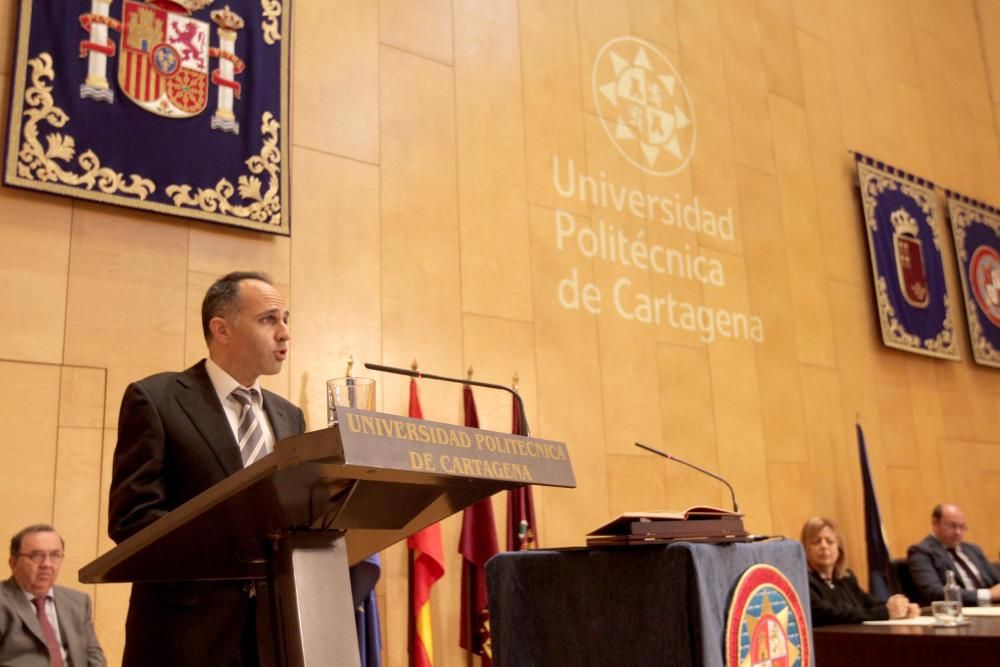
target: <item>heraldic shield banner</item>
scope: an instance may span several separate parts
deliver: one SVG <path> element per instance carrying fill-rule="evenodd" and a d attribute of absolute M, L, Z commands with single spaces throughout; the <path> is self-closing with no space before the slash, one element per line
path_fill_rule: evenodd
<path fill-rule="evenodd" d="M 958 264 L 962 282 L 971 345 L 975 361 L 983 365 L 1000 367 L 1000 210 L 950 191 L 946 191 L 949 214 Z"/>
<path fill-rule="evenodd" d="M 925 355 L 956 360 L 960 359 L 944 270 L 935 203 L 933 184 L 857 153 L 856 161 L 870 253 L 877 308 L 884 345 Z"/>
<path fill-rule="evenodd" d="M 289 117 L 290 0 L 21 0 L 4 165 L 4 181 L 6 185 L 285 235 L 290 234 Z"/>

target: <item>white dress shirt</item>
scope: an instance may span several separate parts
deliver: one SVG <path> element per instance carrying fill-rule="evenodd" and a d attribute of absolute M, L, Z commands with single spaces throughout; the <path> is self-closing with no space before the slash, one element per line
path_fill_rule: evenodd
<path fill-rule="evenodd" d="M 242 386 L 214 361 L 209 358 L 206 362 L 206 370 L 222 405 L 233 434 L 234 440 L 238 441 L 238 434 L 239 420 L 242 410 L 242 405 L 231 395 L 233 390 Z M 262 392 L 259 380 L 250 387 L 243 387 L 248 390 L 256 390 L 253 394 L 252 408 L 263 431 L 266 454 L 272 452 L 275 444 L 274 432 L 263 408 Z"/>

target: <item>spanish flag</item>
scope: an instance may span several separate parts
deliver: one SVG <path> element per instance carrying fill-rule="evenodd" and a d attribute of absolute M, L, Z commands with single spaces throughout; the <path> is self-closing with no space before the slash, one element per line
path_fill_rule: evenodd
<path fill-rule="evenodd" d="M 410 573 L 411 627 L 409 653 L 411 667 L 432 667 L 434 656 L 431 617 L 431 586 L 444 575 L 444 560 L 440 524 L 436 523 L 408 537 L 407 544 L 410 551 Z M 409 417 L 423 419 L 415 378 L 410 379 Z"/>

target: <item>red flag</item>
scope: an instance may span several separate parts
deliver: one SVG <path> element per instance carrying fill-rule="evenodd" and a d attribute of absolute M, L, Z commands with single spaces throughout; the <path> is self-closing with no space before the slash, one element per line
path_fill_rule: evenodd
<path fill-rule="evenodd" d="M 495 523 L 490 498 L 485 498 L 464 510 L 459 548 L 463 561 L 460 646 L 473 653 L 481 656 L 483 667 L 492 667 L 492 656 L 485 572 L 485 562 L 498 552 Z M 479 428 L 479 422 L 471 387 L 463 385 L 463 393 L 466 427 Z"/>
<path fill-rule="evenodd" d="M 436 523 L 407 538 L 407 545 L 410 550 L 410 571 L 411 627 L 409 653 L 411 667 L 433 667 L 433 647 L 430 594 L 432 585 L 444 575 L 444 559 L 440 524 Z M 419 419 L 423 418 L 415 379 L 410 380 L 409 417 Z"/>
<path fill-rule="evenodd" d="M 516 551 L 536 548 L 538 544 L 537 538 L 538 534 L 533 504 L 532 490 L 529 484 L 516 489 L 509 491 L 507 495 L 507 528 L 506 547 L 508 551 Z M 528 424 L 523 409 L 523 403 L 515 396 L 513 407 L 512 434 L 525 436 L 529 435 Z"/>

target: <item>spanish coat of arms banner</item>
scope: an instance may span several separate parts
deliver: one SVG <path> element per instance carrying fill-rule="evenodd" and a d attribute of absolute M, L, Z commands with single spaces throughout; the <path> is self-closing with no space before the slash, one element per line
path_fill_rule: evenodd
<path fill-rule="evenodd" d="M 962 282 L 970 340 L 974 358 L 977 363 L 1000 368 L 1000 210 L 950 191 L 946 191 L 947 201 L 959 271 Z"/>
<path fill-rule="evenodd" d="M 21 0 L 3 177 L 7 185 L 286 235 L 290 229 L 288 76 L 290 51 L 290 0 Z"/>
<path fill-rule="evenodd" d="M 861 198 L 864 211 L 878 314 L 884 345 L 925 355 L 956 360 L 960 358 L 943 263 L 933 184 L 860 154 L 855 154 Z"/>

